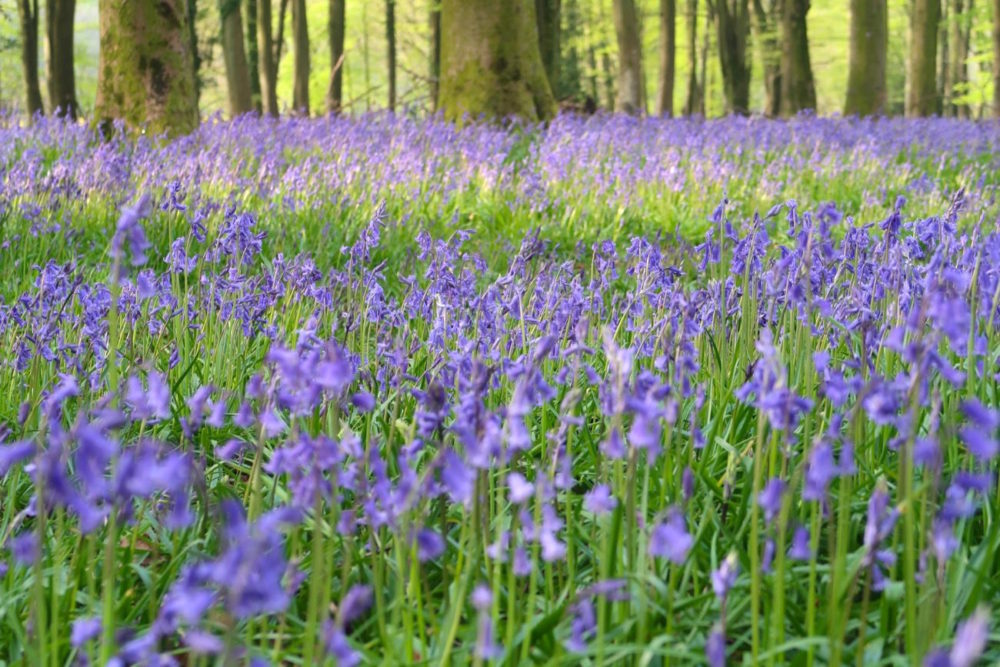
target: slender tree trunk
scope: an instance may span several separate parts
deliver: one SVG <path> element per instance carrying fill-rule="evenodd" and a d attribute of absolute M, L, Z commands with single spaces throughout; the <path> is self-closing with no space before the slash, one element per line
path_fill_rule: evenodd
<path fill-rule="evenodd" d="M 806 18 L 810 5 L 810 0 L 782 0 L 781 24 L 782 46 L 781 73 L 781 107 L 783 115 L 789 116 L 807 109 L 816 109 L 816 96 L 810 60 Z"/>
<path fill-rule="evenodd" d="M 272 38 L 272 21 L 271 0 L 257 0 L 257 33 L 260 79 L 261 95 L 263 112 L 276 118 L 279 114 L 276 90 L 276 64 L 274 60 L 274 48 Z"/>
<path fill-rule="evenodd" d="M 951 31 L 949 42 L 950 46 L 947 100 L 950 115 L 965 118 L 969 117 L 969 109 L 967 104 L 957 103 L 956 99 L 966 93 L 966 85 L 968 81 L 967 70 L 967 64 L 969 52 L 969 40 L 973 10 L 973 0 L 952 0 L 952 19 L 950 23 Z"/>
<path fill-rule="evenodd" d="M 310 66 L 309 43 L 305 0 L 292 0 L 292 22 L 294 51 L 293 92 L 293 107 L 295 112 L 305 116 L 309 116 L 309 84 Z"/>
<path fill-rule="evenodd" d="M 38 0 L 18 0 L 18 5 L 22 38 L 21 43 L 21 55 L 25 84 L 27 111 L 31 115 L 44 112 L 38 73 Z"/>
<path fill-rule="evenodd" d="M 554 93 L 558 90 L 560 58 L 560 22 L 561 0 L 535 0 L 539 46 L 542 62 L 551 87 Z"/>
<path fill-rule="evenodd" d="M 607 36 L 602 32 L 601 39 L 601 52 L 602 68 L 604 75 L 604 84 L 606 100 L 606 108 L 610 109 L 614 109 L 617 96 L 615 85 L 616 81 L 610 54 L 610 47 L 605 38 Z M 601 26 L 607 26 L 603 0 L 597 0 L 598 10 L 598 24 Z"/>
<path fill-rule="evenodd" d="M 583 30 L 587 53 L 588 69 L 587 81 L 589 86 L 589 96 L 594 102 L 595 106 L 599 104 L 600 96 L 598 81 L 598 77 L 599 69 L 590 11 L 589 10 L 589 2 L 584 4 L 585 10 L 583 21 Z"/>
<path fill-rule="evenodd" d="M 195 100 L 196 105 L 200 99 L 201 83 L 200 75 L 201 59 L 198 47 L 198 43 L 196 27 L 197 21 L 197 0 L 185 0 L 185 10 L 187 14 L 187 19 L 186 26 L 194 85 Z"/>
<path fill-rule="evenodd" d="M 995 117 L 1000 117 L 1000 0 L 993 0 L 993 29 L 992 33 L 993 37 L 993 112 Z"/>
<path fill-rule="evenodd" d="M 674 110 L 673 104 L 675 75 L 676 29 L 676 0 L 660 0 L 660 83 L 658 93 L 657 113 L 662 116 L 673 116 Z"/>
<path fill-rule="evenodd" d="M 698 113 L 703 116 L 707 114 L 706 104 L 709 94 L 709 80 L 707 70 L 708 61 L 711 48 L 713 32 L 710 27 L 713 23 L 715 19 L 714 9 L 712 4 L 709 0 L 706 4 L 706 16 L 705 29 L 703 30 L 700 56 L 698 61 L 700 86 L 699 94 L 700 96 Z"/>
<path fill-rule="evenodd" d="M 222 29 L 222 47 L 225 67 L 230 114 L 233 117 L 249 112 L 253 110 L 250 86 L 250 78 L 244 46 L 243 24 L 239 0 L 220 0 L 219 10 Z"/>
<path fill-rule="evenodd" d="M 74 35 L 75 0 L 46 0 L 47 18 L 47 36 L 49 69 L 48 74 L 48 85 L 50 105 L 54 113 L 59 113 L 71 119 L 77 119 L 78 105 L 75 88 L 74 59 L 73 47 Z"/>
<path fill-rule="evenodd" d="M 395 0 L 386 0 L 386 32 L 387 46 L 388 90 L 388 109 L 395 112 L 397 94 L 396 61 L 396 42 L 395 19 Z"/>
<path fill-rule="evenodd" d="M 767 7 L 762 0 L 752 0 L 753 15 L 752 20 L 752 33 L 758 49 L 758 55 L 762 63 L 765 88 L 765 98 L 764 113 L 769 117 L 775 117 L 781 113 L 781 51 L 778 41 L 778 27 L 775 20 L 780 10 L 779 0 L 768 0 Z"/>
<path fill-rule="evenodd" d="M 718 46 L 725 98 L 728 112 L 742 115 L 749 113 L 749 88 L 751 69 L 747 44 L 750 28 L 747 0 L 712 0 L 711 4 L 715 15 L 718 38 Z"/>
<path fill-rule="evenodd" d="M 847 92 L 844 113 L 850 115 L 871 116 L 885 113 L 887 101 L 887 49 L 888 39 L 887 0 L 851 0 L 849 68 Z"/>
<path fill-rule="evenodd" d="M 949 0 L 942 0 L 941 7 L 942 13 L 938 25 L 938 53 L 936 61 L 938 70 L 936 75 L 937 89 L 937 99 L 938 105 L 935 112 L 945 116 L 951 116 L 950 102 L 951 88 L 951 79 L 949 32 L 948 27 L 951 21 L 949 14 L 950 7 Z"/>
<path fill-rule="evenodd" d="M 135 129 L 145 128 L 154 135 L 163 132 L 174 135 L 192 131 L 198 125 L 198 111 L 189 43 L 186 39 L 186 15 L 183 0 L 132 0 L 122 3 L 117 0 L 100 0 L 100 58 L 95 115 L 107 135 L 112 119 L 122 119 L 128 127 Z"/>
<path fill-rule="evenodd" d="M 345 25 L 345 0 L 330 0 L 328 5 L 329 11 L 328 22 L 329 42 L 331 61 L 330 83 L 327 95 L 327 108 L 329 113 L 339 113 L 343 104 L 343 68 Z"/>
<path fill-rule="evenodd" d="M 698 0 L 687 0 L 686 12 L 687 32 L 687 56 L 689 67 L 687 98 L 684 111 L 688 115 L 694 115 L 700 112 L 701 106 L 700 102 L 701 92 L 698 76 L 697 33 L 698 18 L 697 13 Z"/>
<path fill-rule="evenodd" d="M 438 108 L 440 73 L 441 39 L 441 11 L 440 0 L 431 0 L 430 19 L 431 38 L 430 47 L 430 93 L 432 109 L 436 112 Z"/>
<path fill-rule="evenodd" d="M 618 96 L 616 103 L 616 110 L 631 114 L 644 113 L 645 109 L 643 83 L 641 31 L 638 12 L 635 0 L 614 0 L 614 20 L 617 38 L 619 67 Z"/>
<path fill-rule="evenodd" d="M 911 24 L 911 35 L 907 73 L 908 87 L 905 112 L 909 117 L 930 116 L 938 110 L 937 69 L 936 65 L 938 28 L 941 13 L 940 0 L 914 0 L 912 5 Z"/>
<path fill-rule="evenodd" d="M 262 112 L 261 87 L 261 78 L 257 37 L 257 0 L 247 0 L 245 40 L 245 44 L 249 73 L 249 83 L 253 108 L 258 114 Z"/>
<path fill-rule="evenodd" d="M 460 119 L 466 114 L 475 117 L 483 114 L 489 117 L 500 118 L 515 115 L 535 120 L 551 118 L 556 107 L 538 47 L 537 22 L 533 0 L 442 0 L 442 34 L 440 104 L 447 118 Z"/>
<path fill-rule="evenodd" d="M 280 5 L 278 18 L 277 33 L 273 40 L 274 48 L 274 61 L 275 77 L 280 69 L 280 64 L 284 42 L 284 30 L 288 4 L 288 0 L 280 0 Z"/>

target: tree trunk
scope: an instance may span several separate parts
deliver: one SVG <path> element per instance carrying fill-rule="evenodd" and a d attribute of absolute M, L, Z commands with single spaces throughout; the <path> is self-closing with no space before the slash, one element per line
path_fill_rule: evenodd
<path fill-rule="evenodd" d="M 973 5 L 972 0 L 952 0 L 952 15 L 950 41 L 949 69 L 947 80 L 947 97 L 949 115 L 964 118 L 969 118 L 969 109 L 967 104 L 961 103 L 956 103 L 956 99 L 965 94 L 968 80 L 967 71 L 967 64 L 969 52 L 969 41 L 973 11 Z"/>
<path fill-rule="evenodd" d="M 447 118 L 457 120 L 466 115 L 499 118 L 515 115 L 534 120 L 551 118 L 557 108 L 542 62 L 538 46 L 537 25 L 533 0 L 442 0 L 440 106 Z"/>
<path fill-rule="evenodd" d="M 938 108 L 937 84 L 936 80 L 937 70 L 936 66 L 938 27 L 941 12 L 940 0 L 914 0 L 912 8 L 911 23 L 911 35 L 908 65 L 908 87 L 905 112 L 907 116 L 914 117 L 929 116 L 935 114 Z"/>
<path fill-rule="evenodd" d="M 779 0 L 769 0 L 766 8 L 762 0 L 753 0 L 752 32 L 762 64 L 765 89 L 765 97 L 764 112 L 767 117 L 777 117 L 781 112 L 781 50 L 778 43 L 778 28 L 776 21 L 780 8 Z"/>
<path fill-rule="evenodd" d="M 440 73 L 441 35 L 441 8 L 439 0 L 431 0 L 430 21 L 431 34 L 430 53 L 430 96 L 432 109 L 436 112 L 438 108 Z"/>
<path fill-rule="evenodd" d="M 243 25 L 239 0 L 221 0 L 219 5 L 222 30 L 222 47 L 225 67 L 229 105 L 231 118 L 253 110 L 250 86 L 250 78 L 244 46 Z"/>
<path fill-rule="evenodd" d="M 617 38 L 619 67 L 618 88 L 618 96 L 616 102 L 616 110 L 631 114 L 644 113 L 645 109 L 642 63 L 641 59 L 642 51 L 641 32 L 638 13 L 635 0 L 614 0 L 614 20 Z"/>
<path fill-rule="evenodd" d="M 535 0 L 539 48 L 543 65 L 551 87 L 554 93 L 558 90 L 560 57 L 560 20 L 561 0 Z"/>
<path fill-rule="evenodd" d="M 701 104 L 701 90 L 698 75 L 697 38 L 697 10 L 698 0 L 687 0 L 686 16 L 687 24 L 687 55 L 689 67 L 687 99 L 684 112 L 688 115 L 693 115 L 701 112 L 703 108 Z"/>
<path fill-rule="evenodd" d="M 183 0 L 133 0 L 123 3 L 116 0 L 100 0 L 100 58 L 95 115 L 106 135 L 110 132 L 112 119 L 122 119 L 128 127 L 135 129 L 145 128 L 155 134 L 164 132 L 175 135 L 192 131 L 198 125 L 198 112 L 191 55 L 186 37 L 186 17 Z"/>
<path fill-rule="evenodd" d="M 294 58 L 293 65 L 293 108 L 295 112 L 305 116 L 309 116 L 309 83 L 310 67 L 309 44 L 305 0 L 292 0 L 292 19 Z"/>
<path fill-rule="evenodd" d="M 749 112 L 749 88 L 751 69 L 747 47 L 747 40 L 749 32 L 749 21 L 747 0 L 710 0 L 715 15 L 718 38 L 718 46 L 727 112 L 744 115 Z"/>
<path fill-rule="evenodd" d="M 200 99 L 201 84 L 200 73 L 201 59 L 198 47 L 198 43 L 196 27 L 197 21 L 197 0 L 185 0 L 185 10 L 187 14 L 187 21 L 186 25 L 187 33 L 187 38 L 189 45 L 189 52 L 191 56 L 191 64 L 194 87 L 195 103 L 198 104 Z"/>
<path fill-rule="evenodd" d="M 396 59 L 395 5 L 395 0 L 386 0 L 386 23 L 388 86 L 388 109 L 395 112 L 397 94 Z"/>
<path fill-rule="evenodd" d="M 850 0 L 850 44 L 848 82 L 844 114 L 848 115 L 871 116 L 885 113 L 887 101 L 887 47 L 888 41 L 887 0 Z"/>
<path fill-rule="evenodd" d="M 993 0 L 993 97 L 993 112 L 995 117 L 1000 117 L 1000 0 Z"/>
<path fill-rule="evenodd" d="M 674 110 L 673 105 L 675 74 L 676 30 L 676 0 L 660 0 L 660 82 L 658 95 L 657 113 L 662 116 L 673 116 Z"/>
<path fill-rule="evenodd" d="M 781 24 L 782 46 L 781 73 L 781 108 L 783 115 L 790 116 L 807 109 L 816 109 L 816 96 L 810 60 L 806 20 L 811 0 L 782 0 Z"/>
<path fill-rule="evenodd" d="M 247 0 L 245 43 L 249 73 L 249 83 L 253 108 L 258 114 L 262 112 L 260 68 L 259 61 L 259 54 L 257 40 L 257 0 Z"/>
<path fill-rule="evenodd" d="M 271 0 L 257 0 L 257 33 L 261 96 L 264 113 L 274 117 L 278 117 L 278 109 L 276 89 L 277 70 L 274 55 L 274 49 L 272 37 L 272 21 Z"/>
<path fill-rule="evenodd" d="M 21 56 L 25 83 L 27 111 L 31 115 L 44 112 L 38 73 L 38 0 L 19 0 L 18 5 L 22 38 L 21 43 Z"/>
<path fill-rule="evenodd" d="M 342 90 L 343 86 L 343 68 L 345 25 L 345 0 L 329 0 L 329 12 L 328 21 L 329 43 L 331 58 L 331 67 L 330 82 L 327 97 L 327 108 L 329 113 L 339 113 L 343 104 Z"/>
<path fill-rule="evenodd" d="M 48 84 L 50 105 L 54 113 L 62 114 L 71 119 L 77 119 L 78 105 L 75 88 L 74 59 L 73 47 L 74 35 L 75 0 L 46 0 L 47 20 L 47 35 L 49 70 L 48 75 Z"/>

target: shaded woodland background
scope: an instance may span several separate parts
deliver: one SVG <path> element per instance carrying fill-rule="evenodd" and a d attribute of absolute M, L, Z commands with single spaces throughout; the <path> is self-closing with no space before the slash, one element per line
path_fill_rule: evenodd
<path fill-rule="evenodd" d="M 181 22 L 176 26 L 188 50 L 187 61 L 193 72 L 190 82 L 181 84 L 184 98 L 192 98 L 183 126 L 216 112 L 309 110 L 313 114 L 338 109 L 353 113 L 389 108 L 408 113 L 427 113 L 442 109 L 439 62 L 442 35 L 446 50 L 489 41 L 481 35 L 499 33 L 517 22 L 507 16 L 494 25 L 471 29 L 479 4 L 533 15 L 540 54 L 554 101 L 564 107 L 617 109 L 631 112 L 718 115 L 731 112 L 788 115 L 810 108 L 824 115 L 841 112 L 986 117 L 1000 109 L 997 19 L 999 0 L 782 0 L 505 0 L 484 3 L 472 0 L 163 0 Z M 101 17 L 98 0 L 4 0 L 0 5 L 0 108 L 51 112 L 55 107 L 78 106 L 87 118 L 93 115 L 100 87 Z M 506 103 L 518 95 L 507 90 L 500 108 L 480 100 L 468 108 L 445 90 L 444 112 L 452 105 L 474 114 L 548 116 L 556 109 L 547 102 L 528 113 Z M 151 42 L 145 17 L 133 17 L 140 30 L 113 36 L 125 64 L 144 57 L 127 42 Z M 124 101 L 110 114 L 140 125 L 150 113 Z M 261 16 L 270 18 L 270 54 L 261 52 Z M 851 42 L 852 24 L 865 30 L 863 38 Z M 499 40 L 524 50 L 516 35 Z M 108 57 L 117 78 L 127 70 Z M 263 71 L 269 66 L 275 71 L 271 87 Z M 128 3 L 138 11 L 153 0 Z M 334 78 L 340 78 L 340 95 L 333 95 Z M 483 90 L 461 90 L 460 95 L 481 94 Z M 33 73 L 29 53 L 38 55 Z"/>

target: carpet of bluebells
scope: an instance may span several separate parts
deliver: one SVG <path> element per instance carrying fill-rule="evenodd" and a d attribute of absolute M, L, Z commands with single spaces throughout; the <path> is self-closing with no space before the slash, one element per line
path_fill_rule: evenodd
<path fill-rule="evenodd" d="M 713 121 L 561 116 L 546 127 L 465 125 L 379 115 L 359 118 L 210 121 L 191 136 L 171 141 L 121 132 L 105 141 L 84 125 L 0 120 L 0 665 L 420 664 L 593 665 L 855 664 L 968 667 L 1000 660 L 1000 487 L 997 476 L 1000 423 L 1000 128 L 995 124 L 938 120 L 732 119 Z"/>

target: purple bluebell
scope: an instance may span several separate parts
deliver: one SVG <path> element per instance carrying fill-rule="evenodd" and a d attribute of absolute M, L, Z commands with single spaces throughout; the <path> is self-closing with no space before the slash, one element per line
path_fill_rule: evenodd
<path fill-rule="evenodd" d="M 693 539 L 687 531 L 683 514 L 678 508 L 672 508 L 669 512 L 666 520 L 655 525 L 650 536 L 648 549 L 650 554 L 655 557 L 663 557 L 675 564 L 680 564 L 684 562 L 693 544 Z"/>

